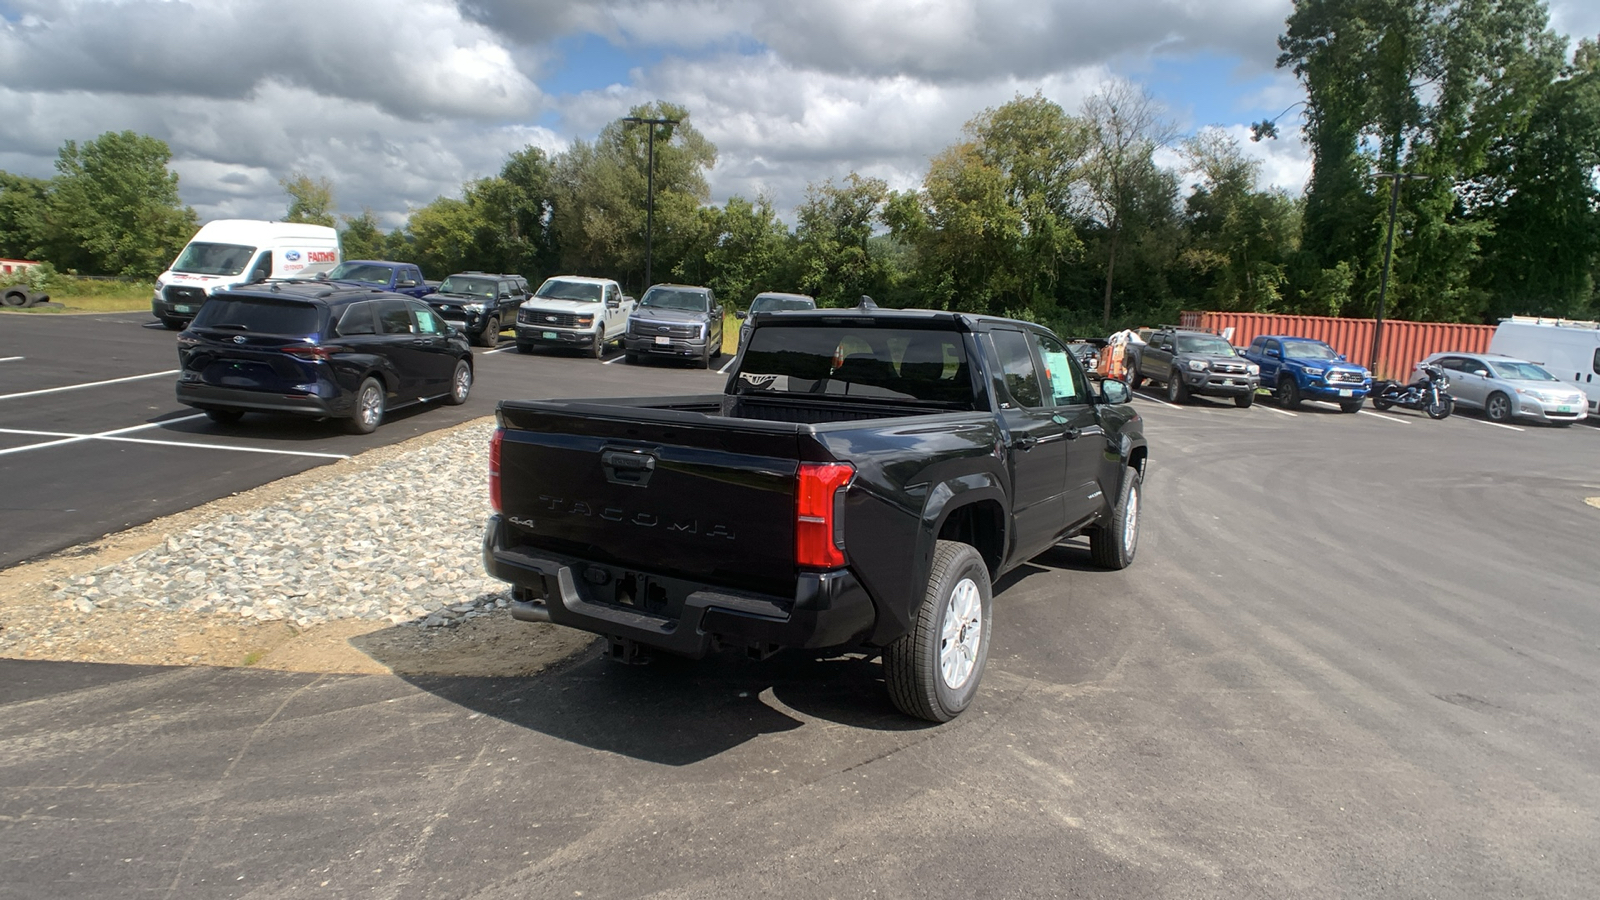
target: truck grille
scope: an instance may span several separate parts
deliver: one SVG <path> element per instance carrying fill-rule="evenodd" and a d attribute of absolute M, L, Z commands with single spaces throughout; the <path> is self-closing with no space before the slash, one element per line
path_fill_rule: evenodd
<path fill-rule="evenodd" d="M 168 302 L 177 303 L 200 304 L 206 300 L 206 294 L 204 290 L 199 288 L 183 286 L 167 286 L 164 290 L 164 297 Z"/>
<path fill-rule="evenodd" d="M 517 321 L 521 324 L 538 326 L 574 329 L 580 327 L 577 314 L 523 309 L 519 309 Z"/>
<path fill-rule="evenodd" d="M 1212 365 L 1212 370 L 1220 374 L 1236 374 L 1241 375 L 1247 373 L 1247 363 L 1225 362 L 1219 362 Z"/>
<path fill-rule="evenodd" d="M 1349 370 L 1330 370 L 1326 376 L 1326 381 L 1330 383 L 1345 383 L 1358 384 L 1362 383 L 1366 380 L 1361 373 Z"/>
<path fill-rule="evenodd" d="M 629 327 L 629 333 L 638 336 L 652 337 L 657 336 L 666 336 L 679 339 L 689 339 L 698 338 L 700 334 L 700 326 L 692 323 L 673 323 L 630 320 Z"/>

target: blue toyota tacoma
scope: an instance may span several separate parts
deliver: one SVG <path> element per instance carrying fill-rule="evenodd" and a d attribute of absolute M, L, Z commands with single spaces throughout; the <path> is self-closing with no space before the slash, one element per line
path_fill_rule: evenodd
<path fill-rule="evenodd" d="M 1357 413 L 1372 387 L 1372 380 L 1367 368 L 1347 361 L 1345 356 L 1323 341 L 1295 336 L 1264 335 L 1256 337 L 1242 355 L 1260 367 L 1260 387 L 1270 390 L 1280 406 L 1286 409 L 1297 409 L 1303 400 L 1317 400 L 1335 403 L 1346 413 Z"/>

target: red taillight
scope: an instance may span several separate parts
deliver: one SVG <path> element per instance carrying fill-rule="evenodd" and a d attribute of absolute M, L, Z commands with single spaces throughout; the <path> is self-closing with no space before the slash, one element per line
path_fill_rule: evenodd
<path fill-rule="evenodd" d="M 846 559 L 843 548 L 843 524 L 842 520 L 844 489 L 853 477 L 854 469 L 850 463 L 819 464 L 802 463 L 799 469 L 795 534 L 796 564 L 803 567 L 836 568 L 845 565 Z"/>
<path fill-rule="evenodd" d="M 504 433 L 504 428 L 498 428 L 494 431 L 491 441 L 489 460 L 489 491 L 491 508 L 497 514 L 502 512 L 500 471 L 501 451 Z"/>
<path fill-rule="evenodd" d="M 283 353 L 305 360 L 312 361 L 326 360 L 338 353 L 345 352 L 343 347 L 328 345 L 291 345 L 280 348 Z"/>

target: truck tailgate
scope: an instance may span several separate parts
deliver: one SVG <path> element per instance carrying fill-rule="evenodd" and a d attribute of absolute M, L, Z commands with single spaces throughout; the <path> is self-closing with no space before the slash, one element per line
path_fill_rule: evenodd
<path fill-rule="evenodd" d="M 609 403 L 505 401 L 499 409 L 504 432 L 500 460 L 502 490 L 502 512 L 523 544 L 639 571 L 699 579 L 706 583 L 783 596 L 792 595 L 796 581 L 795 552 L 796 480 L 804 425 L 725 418 L 684 410 Z"/>

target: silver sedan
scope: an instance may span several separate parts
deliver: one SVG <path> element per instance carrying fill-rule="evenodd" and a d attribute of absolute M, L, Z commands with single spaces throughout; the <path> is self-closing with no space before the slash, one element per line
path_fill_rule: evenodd
<path fill-rule="evenodd" d="M 1586 397 L 1533 362 L 1492 354 L 1456 353 L 1434 353 L 1418 363 L 1417 368 L 1432 362 L 1445 369 L 1450 382 L 1449 391 L 1458 406 L 1481 410 L 1490 421 L 1504 423 L 1518 417 L 1563 426 L 1586 418 Z"/>

